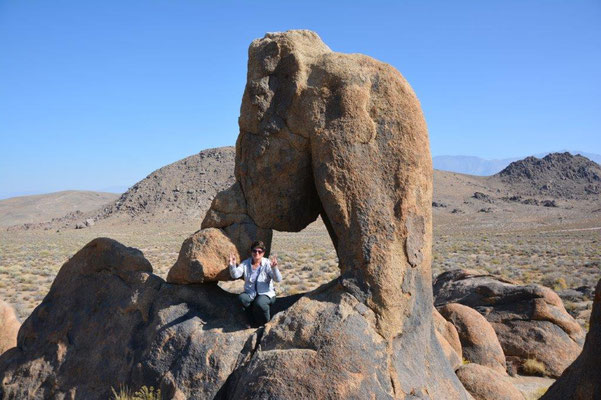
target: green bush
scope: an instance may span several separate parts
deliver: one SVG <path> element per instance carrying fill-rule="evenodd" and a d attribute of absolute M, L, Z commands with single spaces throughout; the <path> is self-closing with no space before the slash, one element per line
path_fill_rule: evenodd
<path fill-rule="evenodd" d="M 156 392 L 153 387 L 142 386 L 139 390 L 132 394 L 131 389 L 124 385 L 119 385 L 119 392 L 116 392 L 114 388 L 111 388 L 113 395 L 113 400 L 161 400 L 161 391 L 157 387 Z"/>

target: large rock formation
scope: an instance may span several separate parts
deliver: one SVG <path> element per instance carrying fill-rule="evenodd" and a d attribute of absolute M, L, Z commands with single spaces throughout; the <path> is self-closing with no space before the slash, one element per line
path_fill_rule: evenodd
<path fill-rule="evenodd" d="M 590 326 L 582 352 L 574 362 L 567 368 L 556 382 L 550 387 L 541 400 L 561 400 L 565 399 L 580 400 L 594 400 L 601 399 L 601 289 L 601 281 L 600 279 L 596 287 L 592 313 L 590 320 Z"/>
<path fill-rule="evenodd" d="M 11 348 L 16 346 L 17 340 L 17 334 L 21 325 L 17 317 L 14 309 L 7 303 L 1 300 L 0 301 L 0 354 L 1 354 Z"/>
<path fill-rule="evenodd" d="M 408 84 L 394 68 L 365 56 L 334 53 L 311 31 L 291 31 L 286 33 L 270 34 L 252 43 L 249 50 L 248 79 L 241 107 L 240 132 L 236 147 L 236 183 L 228 192 L 219 194 L 202 224 L 203 228 L 220 228 L 235 244 L 242 224 L 263 229 L 299 231 L 321 215 L 328 229 L 340 261 L 341 278 L 336 290 L 343 290 L 372 311 L 374 316 L 370 329 L 382 337 L 386 348 L 384 360 L 391 387 L 381 389 L 396 397 L 413 392 L 436 393 L 440 380 L 451 384 L 446 396 L 462 393 L 445 363 L 437 379 L 427 380 L 420 370 L 433 370 L 439 363 L 427 359 L 440 357 L 440 350 L 432 332 L 429 283 L 431 232 L 432 169 L 426 127 L 417 98 Z M 212 270 L 225 267 L 226 254 L 222 254 L 218 266 L 204 264 L 197 267 Z M 409 360 L 399 354 L 415 350 L 424 357 L 420 360 Z M 279 357 L 301 357 L 300 353 L 285 350 L 275 353 Z M 275 379 L 275 371 L 265 371 L 266 379 Z"/>
<path fill-rule="evenodd" d="M 460 303 L 473 308 L 479 312 L 490 322 L 496 333 L 508 362 L 518 363 L 518 370 L 527 373 L 522 367 L 527 360 L 532 359 L 544 363 L 545 374 L 557 378 L 569 364 L 577 357 L 580 352 L 584 337 L 581 327 L 566 311 L 558 295 L 550 289 L 539 285 L 530 285 L 520 286 L 490 275 L 464 270 L 455 270 L 443 273 L 436 278 L 434 283 L 435 305 L 440 306 L 453 302 Z"/>
<path fill-rule="evenodd" d="M 142 384 L 158 387 L 170 398 L 264 399 L 327 398 L 465 399 L 469 397 L 453 372 L 435 336 L 432 322 L 431 261 L 431 218 L 432 172 L 426 127 L 418 101 L 409 85 L 394 68 L 365 56 L 334 53 L 311 31 L 291 31 L 268 35 L 250 44 L 248 79 L 241 108 L 240 133 L 236 148 L 236 184 L 216 197 L 196 239 L 181 247 L 183 253 L 168 279 L 175 283 L 204 283 L 190 286 L 168 284 L 151 274 L 151 268 L 139 252 L 105 239 L 92 242 L 62 268 L 47 297 L 24 324 L 17 347 L 0 358 L 0 373 L 5 397 L 105 398 L 110 388 L 124 382 L 135 389 Z M 340 260 L 341 277 L 302 297 L 277 300 L 272 321 L 257 331 L 246 329 L 236 298 L 208 281 L 222 279 L 220 273 L 233 246 L 242 257 L 253 239 L 270 242 L 271 229 L 299 231 L 320 216 L 324 219 Z"/>

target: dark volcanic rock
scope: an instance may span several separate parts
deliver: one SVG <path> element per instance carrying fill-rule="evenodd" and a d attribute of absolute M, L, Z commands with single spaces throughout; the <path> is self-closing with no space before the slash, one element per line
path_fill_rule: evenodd
<path fill-rule="evenodd" d="M 116 200 L 98 209 L 84 213 L 76 211 L 59 218 L 53 218 L 50 222 L 31 224 L 16 225 L 9 228 L 10 230 L 84 228 L 91 225 L 88 220 L 94 223 L 104 220 L 122 220 L 140 222 L 170 223 L 188 221 L 192 219 L 201 219 L 217 193 L 234 184 L 234 165 L 235 149 L 231 146 L 226 147 L 207 149 L 158 169 L 131 187 Z"/>
<path fill-rule="evenodd" d="M 489 203 L 493 203 L 493 200 L 487 195 L 481 192 L 475 192 L 472 197 L 479 200 Z"/>
<path fill-rule="evenodd" d="M 146 218 L 169 219 L 180 219 L 201 218 L 209 207 L 211 201 L 216 194 L 234 183 L 234 160 L 235 152 L 233 146 L 203 150 L 199 153 L 165 166 L 153 172 L 149 176 L 132 186 L 116 201 L 99 212 L 95 219 L 102 219 L 110 217 Z"/>
<path fill-rule="evenodd" d="M 601 166 L 585 157 L 566 153 L 552 153 L 541 159 L 534 157 L 529 157 L 512 163 L 496 175 L 502 181 L 509 184 L 522 195 L 539 195 L 554 196 L 559 198 L 574 199 L 589 197 L 600 191 L 601 187 Z M 546 207 L 556 207 L 550 201 Z"/>
<path fill-rule="evenodd" d="M 455 270 L 441 274 L 435 279 L 434 286 L 435 303 L 437 307 L 453 302 L 464 304 L 480 312 L 493 326 L 506 357 L 520 360 L 521 365 L 528 359 L 533 358 L 543 363 L 549 376 L 558 377 L 580 352 L 584 337 L 584 333 L 579 325 L 566 311 L 560 298 L 551 289 L 538 285 L 530 285 L 520 286 L 490 275 L 464 270 Z"/>
<path fill-rule="evenodd" d="M 584 346 L 582 352 L 578 357 L 563 373 L 556 382 L 552 385 L 541 399 L 544 400 L 561 400 L 565 399 L 580 400 L 594 400 L 601 399 L 601 289 L 601 279 L 597 285 L 590 322 L 590 328 L 587 334 Z"/>

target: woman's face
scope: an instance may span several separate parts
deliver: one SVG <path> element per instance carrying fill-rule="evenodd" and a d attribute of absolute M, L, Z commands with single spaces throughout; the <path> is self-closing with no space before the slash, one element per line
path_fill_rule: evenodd
<path fill-rule="evenodd" d="M 264 252 L 264 250 L 260 248 L 255 248 L 251 250 L 251 254 L 254 262 L 260 261 L 263 256 Z"/>

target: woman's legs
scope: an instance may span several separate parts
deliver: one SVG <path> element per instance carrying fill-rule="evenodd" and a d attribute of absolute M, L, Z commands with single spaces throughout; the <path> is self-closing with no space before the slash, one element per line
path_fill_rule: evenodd
<path fill-rule="evenodd" d="M 238 297 L 242 305 L 244 310 L 248 309 L 248 308 L 251 304 L 253 300 L 247 293 L 243 293 L 238 296 Z"/>
<path fill-rule="evenodd" d="M 238 296 L 238 298 L 242 305 L 244 311 L 247 316 L 248 322 L 248 323 L 252 324 L 253 322 L 253 316 L 250 307 L 253 300 L 247 293 L 243 293 Z"/>
<path fill-rule="evenodd" d="M 270 320 L 270 307 L 275 301 L 275 296 L 272 298 L 266 295 L 259 295 L 254 299 L 253 304 L 253 310 L 254 318 L 256 322 L 262 325 L 266 323 Z"/>

